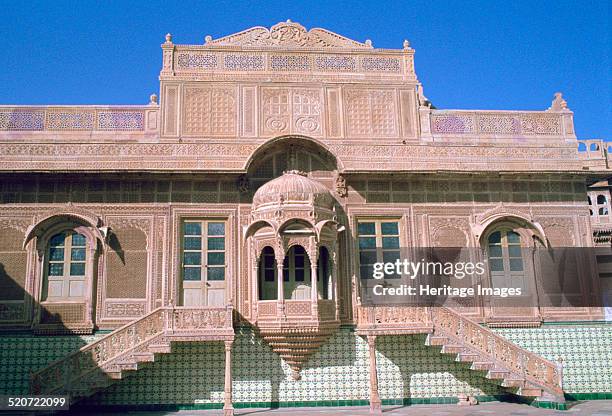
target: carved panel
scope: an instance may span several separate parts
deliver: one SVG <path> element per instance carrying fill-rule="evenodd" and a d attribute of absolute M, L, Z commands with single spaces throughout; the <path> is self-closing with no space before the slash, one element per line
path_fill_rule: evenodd
<path fill-rule="evenodd" d="M 94 126 L 95 115 L 94 111 L 90 111 L 82 109 L 74 110 L 67 109 L 65 110 L 56 109 L 54 110 L 48 110 L 46 116 L 46 129 L 51 130 L 93 130 Z"/>
<path fill-rule="evenodd" d="M 416 129 L 415 114 L 416 110 L 415 97 L 412 91 L 400 91 L 400 97 L 401 113 L 402 127 L 403 135 L 407 137 L 412 137 L 416 136 Z"/>
<path fill-rule="evenodd" d="M 309 56 L 305 55 L 270 55 L 269 60 L 270 70 L 275 71 L 306 71 L 311 70 L 311 68 Z"/>
<path fill-rule="evenodd" d="M 68 304 L 56 303 L 45 303 L 41 305 L 42 312 L 41 317 L 41 323 L 46 324 L 76 323 L 85 321 L 85 303 L 72 303 Z"/>
<path fill-rule="evenodd" d="M 252 54 L 232 53 L 224 56 L 224 68 L 229 71 L 261 71 L 265 70 L 265 65 L 264 56 L 260 54 Z"/>
<path fill-rule="evenodd" d="M 256 126 L 257 114 L 256 100 L 257 94 L 256 86 L 250 87 L 242 87 L 242 121 L 241 125 L 242 129 L 242 135 L 246 137 L 251 137 L 256 136 L 257 132 Z"/>
<path fill-rule="evenodd" d="M 186 87 L 184 94 L 184 105 L 183 134 L 194 136 L 217 135 L 236 135 L 236 93 L 234 88 L 216 88 Z"/>
<path fill-rule="evenodd" d="M 384 72 L 401 73 L 401 64 L 399 58 L 387 57 L 362 57 L 361 60 L 362 67 L 364 71 L 379 72 Z"/>
<path fill-rule="evenodd" d="M 209 309 L 192 309 L 187 308 L 174 310 L 174 329 L 177 330 L 213 329 L 218 328 L 226 328 L 227 316 L 228 312 L 223 308 Z"/>
<path fill-rule="evenodd" d="M 21 303 L 7 303 L 9 302 L 4 303 L 0 302 L 0 321 L 21 321 L 25 319 L 24 303 L 20 302 Z"/>
<path fill-rule="evenodd" d="M 433 133 L 444 134 L 475 134 L 492 135 L 496 134 L 505 135 L 548 135 L 557 136 L 562 135 L 561 116 L 554 114 L 543 114 L 523 112 L 503 113 L 461 111 L 461 112 L 446 111 L 432 112 L 431 119 L 431 128 Z"/>
<path fill-rule="evenodd" d="M 324 55 L 315 57 L 314 62 L 315 66 L 315 70 L 319 71 L 340 72 L 348 72 L 355 71 L 357 66 L 357 62 L 355 57 L 350 56 L 346 55 Z"/>
<path fill-rule="evenodd" d="M 112 131 L 123 130 L 129 131 L 142 130 L 144 129 L 144 111 L 115 110 L 111 111 L 98 111 L 98 130 L 108 130 Z"/>
<path fill-rule="evenodd" d="M 329 137 L 341 137 L 342 114 L 340 106 L 340 93 L 339 89 L 333 89 L 329 88 L 331 89 L 327 89 L 327 107 L 328 127 L 327 129 Z"/>
<path fill-rule="evenodd" d="M 0 130 L 28 130 L 39 131 L 44 129 L 44 119 L 45 115 L 44 110 L 30 109 L 14 109 L 16 110 L 8 109 L 4 109 L 0 111 Z"/>
<path fill-rule="evenodd" d="M 255 46 L 262 47 L 275 46 L 309 48 L 354 48 L 371 49 L 370 45 L 355 41 L 324 29 L 315 28 L 308 31 L 301 25 L 297 23 L 287 21 L 276 24 L 269 29 L 259 26 L 215 40 L 210 39 L 206 43 L 207 46 Z"/>
<path fill-rule="evenodd" d="M 112 303 L 108 302 L 110 303 L 106 303 L 106 316 L 113 318 L 129 318 L 138 317 L 144 315 L 145 311 L 145 305 L 141 303 Z"/>
<path fill-rule="evenodd" d="M 289 316 L 307 316 L 311 314 L 311 301 L 286 301 L 285 308 L 285 313 Z"/>
<path fill-rule="evenodd" d="M 320 136 L 322 133 L 322 124 L 321 119 L 322 107 L 321 90 L 317 89 L 264 88 L 262 88 L 262 135 L 275 135 L 291 133 L 298 133 L 313 136 Z"/>
<path fill-rule="evenodd" d="M 574 224 L 570 218 L 545 218 L 539 221 L 544 229 L 546 237 L 549 241 L 552 247 L 575 247 L 577 242 L 574 231 Z"/>
<path fill-rule="evenodd" d="M 387 90 L 345 89 L 346 117 L 347 131 L 349 136 L 360 137 L 370 137 L 374 136 L 383 137 L 393 137 L 398 135 L 397 122 L 396 123 L 397 115 L 394 90 Z"/>
<path fill-rule="evenodd" d="M 178 86 L 165 86 L 165 93 L 163 96 L 164 100 L 163 105 L 165 109 L 164 114 L 164 134 L 170 136 L 176 136 L 178 133 L 178 125 L 177 121 L 178 109 Z"/>
<path fill-rule="evenodd" d="M 262 125 L 263 134 L 268 135 L 282 134 L 289 132 L 290 118 L 290 96 L 289 89 L 285 88 L 271 89 L 273 88 L 262 88 L 262 105 L 261 107 L 263 116 Z"/>
<path fill-rule="evenodd" d="M 217 68 L 218 63 L 216 55 L 206 52 L 193 51 L 189 52 L 181 52 L 176 55 L 176 70 L 205 69 L 209 70 Z"/>

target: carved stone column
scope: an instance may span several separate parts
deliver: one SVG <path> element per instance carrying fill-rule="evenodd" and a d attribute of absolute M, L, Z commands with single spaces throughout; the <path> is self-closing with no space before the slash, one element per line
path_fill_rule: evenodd
<path fill-rule="evenodd" d="M 259 289 L 260 281 L 259 259 L 256 250 L 252 250 L 252 259 L 251 272 L 253 277 L 251 283 L 253 284 L 252 297 L 253 300 L 251 304 L 252 306 L 253 315 L 257 320 L 258 314 L 258 303 L 260 299 Z"/>
<path fill-rule="evenodd" d="M 225 380 L 224 397 L 224 401 L 223 412 L 224 416 L 234 416 L 234 410 L 232 402 L 232 386 L 231 363 L 231 352 L 233 341 L 225 341 Z"/>
<path fill-rule="evenodd" d="M 283 268 L 284 258 L 277 261 L 277 309 L 278 317 L 285 319 L 285 313 L 284 309 L 285 305 L 284 296 L 284 283 Z"/>
<path fill-rule="evenodd" d="M 376 336 L 372 336 L 368 335 L 367 339 L 369 350 L 370 378 L 370 414 L 375 415 L 382 415 L 382 406 L 378 390 L 378 384 L 376 364 L 376 349 L 375 345 L 376 341 Z"/>
<path fill-rule="evenodd" d="M 314 260 L 311 260 L 310 264 L 311 296 L 311 301 L 312 315 L 314 320 L 318 320 L 318 287 L 317 264 L 317 259 L 313 256 Z"/>
<path fill-rule="evenodd" d="M 338 263 L 337 248 L 334 244 L 334 250 L 332 254 L 331 268 L 332 284 L 332 295 L 335 306 L 335 319 L 339 321 L 340 308 L 339 301 L 337 276 L 338 274 Z"/>

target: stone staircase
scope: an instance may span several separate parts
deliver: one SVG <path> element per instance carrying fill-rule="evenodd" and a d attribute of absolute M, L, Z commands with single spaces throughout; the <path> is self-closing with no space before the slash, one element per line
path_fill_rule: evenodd
<path fill-rule="evenodd" d="M 172 342 L 189 341 L 233 341 L 234 335 L 232 320 L 232 306 L 225 307 L 203 307 L 199 308 L 181 307 L 161 307 L 87 345 L 63 358 L 53 362 L 46 367 L 32 374 L 30 384 L 30 393 L 40 395 L 45 394 L 68 395 L 72 403 L 101 391 L 135 371 L 156 360 L 158 355 L 172 353 Z"/>
<path fill-rule="evenodd" d="M 367 337 L 419 334 L 427 334 L 427 345 L 440 347 L 440 353 L 454 355 L 457 362 L 470 363 L 471 370 L 481 372 L 486 378 L 498 383 L 512 394 L 545 401 L 565 402 L 562 387 L 562 370 L 560 366 L 522 348 L 474 321 L 446 307 L 366 306 L 358 305 L 356 334 Z"/>
<path fill-rule="evenodd" d="M 499 335 L 488 329 L 450 309 L 443 307 L 430 308 L 430 318 L 433 325 L 433 331 L 428 334 L 426 344 L 432 346 L 440 346 L 442 354 L 454 355 L 457 362 L 471 363 L 470 368 L 475 371 L 483 372 L 486 378 L 497 382 L 512 393 L 520 396 L 561 403 L 565 401 L 562 386 L 562 370 L 561 366 L 523 349 Z"/>

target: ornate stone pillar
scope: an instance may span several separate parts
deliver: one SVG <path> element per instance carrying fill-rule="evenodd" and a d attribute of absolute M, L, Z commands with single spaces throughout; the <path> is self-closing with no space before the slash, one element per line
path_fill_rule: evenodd
<path fill-rule="evenodd" d="M 375 415 L 382 415 L 382 406 L 378 390 L 378 385 L 376 363 L 376 350 L 375 346 L 376 340 L 376 336 L 372 336 L 368 335 L 367 339 L 369 350 L 370 378 L 370 414 Z"/>
<path fill-rule="evenodd" d="M 260 280 L 259 259 L 257 251 L 254 249 L 251 250 L 252 258 L 251 272 L 254 279 L 252 278 L 251 282 L 254 286 L 252 292 L 253 299 L 252 304 L 253 317 L 258 317 L 258 304 L 260 295 L 259 290 Z"/>
<path fill-rule="evenodd" d="M 339 321 L 339 315 L 340 311 L 338 291 L 338 285 L 337 278 L 338 272 L 337 270 L 338 266 L 338 262 L 337 249 L 334 245 L 334 250 L 331 257 L 331 261 L 332 291 L 332 295 L 335 306 L 335 319 Z"/>
<path fill-rule="evenodd" d="M 284 292 L 284 283 L 283 268 L 284 258 L 280 258 L 277 262 L 277 278 L 278 282 L 277 283 L 277 309 L 278 317 L 285 319 L 285 314 L 284 307 L 285 309 Z"/>
<path fill-rule="evenodd" d="M 223 412 L 224 416 L 234 416 L 234 410 L 232 402 L 232 386 L 231 363 L 231 352 L 233 341 L 225 341 L 225 380 L 224 397 L 224 401 Z"/>
<path fill-rule="evenodd" d="M 311 295 L 311 300 L 312 316 L 314 320 L 318 320 L 318 285 L 317 266 L 318 260 L 316 254 L 311 257 L 310 265 Z"/>

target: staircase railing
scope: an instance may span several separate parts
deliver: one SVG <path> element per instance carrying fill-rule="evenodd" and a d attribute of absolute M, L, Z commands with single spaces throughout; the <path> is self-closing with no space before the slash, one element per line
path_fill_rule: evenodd
<path fill-rule="evenodd" d="M 558 396 L 563 396 L 561 373 L 556 364 L 536 354 L 529 352 L 490 330 L 482 326 L 476 322 L 445 307 L 433 307 L 431 312 L 434 329 L 434 333 L 448 337 L 455 342 L 472 348 L 492 359 L 494 363 L 498 363 L 513 373 L 523 377 L 526 381 L 539 386 Z"/>
<path fill-rule="evenodd" d="M 86 374 L 95 371 L 101 371 L 105 364 L 131 350 L 138 345 L 162 334 L 164 330 L 165 316 L 167 312 L 166 308 L 160 307 L 146 315 L 104 336 L 98 340 L 81 348 L 65 357 L 55 361 L 43 369 L 32 374 L 31 383 L 31 389 L 33 393 L 53 392 L 59 389 L 68 387 Z"/>
<path fill-rule="evenodd" d="M 67 356 L 53 362 L 46 367 L 32 374 L 30 386 L 31 392 L 35 394 L 48 393 L 60 391 L 69 391 L 71 386 L 75 386 L 83 377 L 91 373 L 98 372 L 102 375 L 109 372 L 112 363 L 119 358 L 134 351 L 159 337 L 167 335 L 178 341 L 195 339 L 199 336 L 204 339 L 218 334 L 233 337 L 232 318 L 232 308 L 229 304 L 227 307 L 211 307 L 195 308 L 173 307 L 160 307 L 146 315 L 133 321 L 72 353 Z"/>

